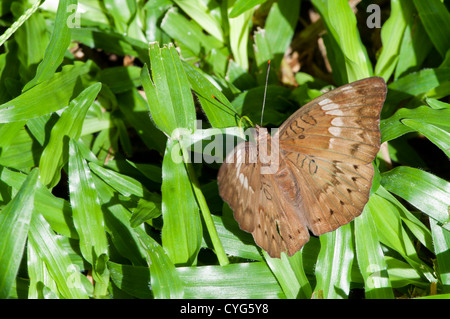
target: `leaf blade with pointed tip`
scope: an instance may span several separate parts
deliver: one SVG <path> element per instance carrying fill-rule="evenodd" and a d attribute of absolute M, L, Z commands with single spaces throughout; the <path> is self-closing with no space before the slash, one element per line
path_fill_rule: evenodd
<path fill-rule="evenodd" d="M 0 269 L 0 298 L 4 299 L 8 297 L 12 286 L 17 274 L 24 249 L 34 208 L 34 198 L 36 186 L 39 174 L 37 168 L 30 173 L 17 194 L 3 209 L 0 213 Z"/>
<path fill-rule="evenodd" d="M 106 295 L 109 279 L 109 273 L 104 267 L 104 256 L 108 256 L 108 244 L 104 227 L 104 222 L 103 215 L 95 186 L 88 166 L 86 162 L 82 157 L 78 147 L 75 141 L 71 140 L 69 143 L 69 184 L 70 200 L 72 207 L 74 223 L 80 239 L 80 249 L 84 258 L 92 265 L 93 275 L 95 283 L 96 281 L 94 295 Z"/>

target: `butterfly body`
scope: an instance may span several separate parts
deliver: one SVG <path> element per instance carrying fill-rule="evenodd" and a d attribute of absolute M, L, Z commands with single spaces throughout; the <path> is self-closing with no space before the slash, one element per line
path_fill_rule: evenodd
<path fill-rule="evenodd" d="M 282 251 L 290 256 L 299 250 L 309 239 L 309 229 L 315 236 L 334 230 L 359 216 L 368 200 L 374 172 L 372 162 L 380 147 L 379 117 L 386 93 L 386 86 L 383 78 L 373 77 L 351 83 L 326 93 L 303 106 L 286 120 L 274 135 L 270 136 L 264 128 L 256 127 L 255 142 L 242 142 L 226 158 L 219 171 L 218 180 L 220 195 L 230 206 L 241 229 L 251 233 L 258 245 L 268 252 L 271 257 L 280 257 Z"/>

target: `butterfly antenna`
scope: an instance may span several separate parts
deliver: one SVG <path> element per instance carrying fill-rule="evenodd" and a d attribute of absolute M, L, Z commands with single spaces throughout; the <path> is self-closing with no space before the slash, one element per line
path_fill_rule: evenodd
<path fill-rule="evenodd" d="M 211 97 L 232 112 L 241 119 L 242 119 L 242 116 L 240 115 L 234 110 L 218 99 L 216 96 L 212 95 L 211 96 Z"/>
<path fill-rule="evenodd" d="M 266 77 L 265 86 L 263 102 L 261 116 L 261 127 L 263 124 L 263 117 L 265 105 L 267 91 L 268 81 L 269 74 L 270 70 L 270 66 L 271 60 L 269 60 L 268 63 Z"/>

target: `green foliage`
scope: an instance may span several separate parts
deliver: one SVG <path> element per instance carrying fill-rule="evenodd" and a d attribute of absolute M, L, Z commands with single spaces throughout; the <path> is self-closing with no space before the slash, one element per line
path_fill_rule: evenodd
<path fill-rule="evenodd" d="M 4 1 L 1 7 L 0 75 L 0 298 L 348 298 L 362 293 L 367 298 L 421 297 L 426 298 L 449 298 L 450 288 L 450 117 L 449 10 L 442 1 L 396 0 L 380 3 L 381 30 L 368 28 L 367 0 L 352 9 L 347 1 L 175 0 L 134 1 L 21 1 Z M 373 75 L 384 77 L 389 87 L 380 125 L 384 145 L 374 164 L 376 173 L 370 198 L 361 216 L 336 231 L 312 238 L 295 256 L 273 259 L 256 246 L 251 235 L 240 230 L 229 208 L 219 197 L 216 178 L 218 165 L 206 157 L 194 164 L 185 160 L 199 155 L 224 136 L 240 137 L 243 123 L 237 114 L 257 124 L 260 120 L 267 61 L 272 60 L 263 125 L 278 127 L 292 112 L 327 89 Z M 222 159 L 225 150 L 218 147 L 213 155 Z"/>

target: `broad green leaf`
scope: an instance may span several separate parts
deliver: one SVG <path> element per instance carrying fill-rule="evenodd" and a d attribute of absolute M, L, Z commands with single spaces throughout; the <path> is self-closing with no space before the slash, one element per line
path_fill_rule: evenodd
<path fill-rule="evenodd" d="M 100 91 L 101 87 L 101 83 L 96 83 L 83 91 L 77 98 L 73 100 L 69 106 L 61 115 L 59 119 L 52 129 L 49 141 L 44 150 L 41 156 L 40 162 L 41 182 L 51 188 L 59 182 L 61 169 L 67 163 L 68 157 L 68 143 L 69 139 L 78 139 L 80 135 L 84 119 L 89 108 L 92 104 Z"/>
<path fill-rule="evenodd" d="M 137 206 L 133 211 L 133 213 L 130 219 L 130 223 L 131 227 L 136 227 L 145 221 L 159 217 L 161 214 L 161 196 L 155 193 L 152 193 L 149 200 L 144 198 L 139 199 Z"/>
<path fill-rule="evenodd" d="M 450 218 L 448 212 L 450 200 L 450 183 L 436 176 L 421 170 L 409 167 L 400 166 L 382 174 L 382 185 L 391 192 L 401 197 L 420 210 L 434 219 L 449 231 L 450 229 Z"/>
<path fill-rule="evenodd" d="M 281 59 L 284 55 L 292 41 L 293 36 L 300 12 L 300 1 L 280 0 L 273 3 L 269 13 L 264 27 L 266 40 L 270 47 L 271 53 L 277 64 L 281 63 Z"/>
<path fill-rule="evenodd" d="M 394 296 L 390 280 L 388 276 L 387 267 L 381 245 L 380 245 L 376 227 L 370 211 L 377 208 L 370 200 L 359 217 L 355 219 L 355 246 L 359 268 L 364 279 L 365 287 L 365 297 L 369 299 L 393 299 Z"/>
<path fill-rule="evenodd" d="M 437 146 L 450 158 L 450 133 L 436 126 L 420 121 L 408 119 L 403 119 L 402 123 L 414 130 L 424 135 L 432 142 Z"/>
<path fill-rule="evenodd" d="M 20 28 L 15 31 L 14 38 L 18 46 L 18 59 L 21 63 L 21 66 L 18 71 L 20 74 L 23 80 L 27 81 L 33 77 L 36 69 L 36 65 L 43 59 L 45 51 L 49 41 L 49 38 L 47 32 L 46 22 L 42 13 L 38 11 L 27 18 L 22 14 L 25 8 L 24 4 L 16 1 L 11 6 L 11 13 L 19 20 L 25 19 L 25 23 Z"/>
<path fill-rule="evenodd" d="M 189 265 L 194 264 L 201 244 L 202 229 L 198 207 L 186 169 L 184 164 L 181 160 L 180 148 L 178 142 L 169 139 L 162 167 L 163 180 L 161 188 L 162 196 L 162 212 L 164 223 L 162 231 L 162 243 L 174 264 Z"/>
<path fill-rule="evenodd" d="M 80 77 L 86 74 L 90 70 L 91 63 L 74 62 L 76 64 L 63 67 L 62 71 L 54 74 L 53 77 L 35 86 L 7 103 L 0 105 L 0 123 L 5 123 L 25 120 L 34 118 L 57 111 L 67 106 L 71 98 L 77 95 L 81 89 L 79 83 Z"/>
<path fill-rule="evenodd" d="M 28 132 L 24 126 L 17 133 L 14 139 L 1 155 L 0 158 L 0 165 L 9 167 L 18 170 L 29 172 L 31 168 L 37 165 L 35 159 L 36 156 L 33 154 L 40 152 L 40 148 L 34 141 L 29 131 Z"/>
<path fill-rule="evenodd" d="M 254 34 L 254 53 L 257 66 L 261 69 L 262 69 L 264 65 L 267 65 L 267 62 L 273 58 L 273 56 L 270 43 L 268 41 L 265 29 L 257 29 Z"/>
<path fill-rule="evenodd" d="M 19 122 L 6 123 L 0 124 L 0 155 L 6 152 L 8 147 L 15 139 L 25 124 L 25 122 L 23 121 L 17 121 Z"/>
<path fill-rule="evenodd" d="M 106 268 L 105 257 L 107 258 L 108 254 L 108 245 L 104 225 L 103 215 L 94 182 L 91 175 L 89 168 L 86 162 L 82 157 L 75 141 L 71 140 L 69 144 L 69 182 L 70 200 L 72 207 L 74 224 L 80 239 L 80 249 L 84 258 L 92 265 L 93 277 L 95 284 L 94 296 L 101 296 L 106 294 L 109 280 L 109 274 Z"/>
<path fill-rule="evenodd" d="M 16 277 L 22 258 L 29 229 L 30 222 L 34 208 L 34 197 L 39 173 L 37 168 L 30 173 L 17 194 L 0 212 L 0 268 L 0 298 L 4 299 L 8 297 L 13 283 Z"/>
<path fill-rule="evenodd" d="M 431 108 L 436 109 L 450 109 L 450 104 L 440 101 L 436 99 L 428 98 L 426 98 L 426 102 Z"/>
<path fill-rule="evenodd" d="M 394 288 L 403 287 L 412 284 L 422 288 L 426 288 L 429 287 L 429 283 L 424 281 L 418 272 L 412 267 L 407 263 L 398 259 L 389 256 L 385 256 L 389 278 Z"/>
<path fill-rule="evenodd" d="M 195 109 L 188 80 L 177 52 L 172 44 L 166 45 L 161 49 L 157 43 L 150 44 L 150 55 L 152 75 L 152 80 L 145 66 L 141 74 L 141 78 L 147 97 L 152 118 L 157 126 L 167 135 L 171 136 L 176 129 L 186 129 L 192 132 L 195 130 Z"/>
<path fill-rule="evenodd" d="M 320 241 L 321 247 L 316 266 L 316 275 L 317 283 L 314 292 L 314 297 L 322 297 L 326 299 L 334 299 L 336 298 L 343 299 L 347 298 L 350 290 L 350 272 L 354 257 L 354 250 L 353 246 L 351 225 L 347 224 L 339 228 L 335 231 L 324 234 L 320 236 Z"/>

